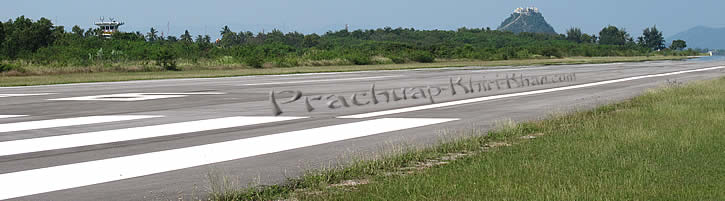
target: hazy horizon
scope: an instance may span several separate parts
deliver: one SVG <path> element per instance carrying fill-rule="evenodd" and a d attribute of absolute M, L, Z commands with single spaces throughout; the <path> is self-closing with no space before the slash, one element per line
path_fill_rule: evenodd
<path fill-rule="evenodd" d="M 266 30 L 278 29 L 284 32 L 323 33 L 332 30 L 342 30 L 348 23 L 351 30 L 390 27 L 405 27 L 403 28 L 454 30 L 461 27 L 478 28 L 490 27 L 494 29 L 518 7 L 533 6 L 539 7 L 549 23 L 560 33 L 571 27 L 580 27 L 585 33 L 597 33 L 607 24 L 625 28 L 633 37 L 641 34 L 642 29 L 655 25 L 668 37 L 696 26 L 725 27 L 725 22 L 718 21 L 725 16 L 719 10 L 725 7 L 725 1 L 707 0 L 696 3 L 681 4 L 673 0 L 655 0 L 638 1 L 612 0 L 608 2 L 567 0 L 512 1 L 492 0 L 483 1 L 461 0 L 454 3 L 428 0 L 413 0 L 391 1 L 369 0 L 364 2 L 321 0 L 306 2 L 288 0 L 252 1 L 231 2 L 216 0 L 205 1 L 201 3 L 184 0 L 170 2 L 133 0 L 104 2 L 101 7 L 96 1 L 84 0 L 70 1 L 28 0 L 6 2 L 0 9 L 0 19 L 6 21 L 23 15 L 36 20 L 42 17 L 50 18 L 56 25 L 63 25 L 67 31 L 76 24 L 88 30 L 101 17 L 114 17 L 127 23 L 120 30 L 130 32 L 138 31 L 145 33 L 152 27 L 164 32 L 177 36 L 188 30 L 194 35 L 207 34 L 215 38 L 219 37 L 219 30 L 226 24 L 235 32 L 244 31 L 259 32 Z"/>

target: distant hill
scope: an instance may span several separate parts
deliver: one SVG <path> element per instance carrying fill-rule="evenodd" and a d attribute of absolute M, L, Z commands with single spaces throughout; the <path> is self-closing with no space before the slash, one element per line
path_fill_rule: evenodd
<path fill-rule="evenodd" d="M 516 33 L 525 32 L 538 33 L 542 33 L 557 34 L 552 26 L 548 24 L 543 16 L 537 8 L 529 7 L 531 8 L 518 8 L 512 13 L 510 17 L 503 21 L 497 30 L 510 31 Z"/>
<path fill-rule="evenodd" d="M 677 34 L 667 38 L 667 41 L 671 43 L 671 41 L 676 40 L 685 40 L 689 48 L 725 49 L 725 28 L 714 28 L 702 26 L 698 26 Z"/>

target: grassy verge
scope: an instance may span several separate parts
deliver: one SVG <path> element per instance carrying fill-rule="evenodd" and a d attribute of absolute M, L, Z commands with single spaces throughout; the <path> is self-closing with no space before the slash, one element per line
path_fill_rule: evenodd
<path fill-rule="evenodd" d="M 230 200 L 290 198 L 300 200 L 723 200 L 725 196 L 725 126 L 725 78 L 700 82 L 683 86 L 676 85 L 652 91 L 628 101 L 605 106 L 589 111 L 557 116 L 539 121 L 508 125 L 491 132 L 472 131 L 473 137 L 459 139 L 424 149 L 406 150 L 394 155 L 371 160 L 360 160 L 346 167 L 311 172 L 298 179 L 293 179 L 285 184 L 241 190 L 218 191 L 211 195 L 214 200 Z"/>
<path fill-rule="evenodd" d="M 538 65 L 569 64 L 596 63 L 625 62 L 632 62 L 658 60 L 675 60 L 684 59 L 688 57 L 670 56 L 653 56 L 651 57 L 580 57 L 557 59 L 540 59 L 518 60 L 490 61 L 442 61 L 430 63 L 392 64 L 370 65 L 324 66 L 311 66 L 280 68 L 267 68 L 257 69 L 242 67 L 196 68 L 186 68 L 182 71 L 136 72 L 115 72 L 71 73 L 57 74 L 51 73 L 47 74 L 24 76 L 14 76 L 6 74 L 0 74 L 0 87 L 11 86 L 20 86 L 41 85 L 75 83 L 98 82 L 140 80 L 186 78 L 201 78 L 258 75 L 288 74 L 301 73 L 334 72 L 362 71 L 371 70 L 393 70 L 423 68 L 457 67 L 466 66 L 515 66 Z"/>

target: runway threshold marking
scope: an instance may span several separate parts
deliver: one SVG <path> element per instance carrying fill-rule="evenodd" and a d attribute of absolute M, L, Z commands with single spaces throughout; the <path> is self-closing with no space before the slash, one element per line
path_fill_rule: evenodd
<path fill-rule="evenodd" d="M 193 93 L 127 93 L 117 94 L 99 95 L 91 96 L 73 97 L 67 98 L 47 99 L 53 101 L 139 101 L 170 98 L 175 98 L 186 97 L 190 95 L 220 95 L 227 94 L 222 92 L 195 92 Z"/>
<path fill-rule="evenodd" d="M 374 112 L 343 116 L 340 116 L 336 118 L 350 119 L 367 118 L 393 114 L 394 114 L 438 108 L 459 105 L 479 102 L 513 97 L 540 94 L 574 89 L 597 86 L 602 85 L 623 82 L 641 79 L 659 77 L 682 74 L 686 73 L 699 72 L 720 69 L 725 69 L 725 66 L 720 66 L 716 67 L 713 67 L 673 72 L 632 77 L 610 80 L 570 86 L 547 89 L 499 95 L 475 98 L 441 103 L 404 108 Z"/>
<path fill-rule="evenodd" d="M 0 200 L 13 198 L 72 188 L 132 178 L 170 171 L 250 157 L 328 143 L 406 129 L 442 123 L 456 120 L 458 119 L 398 118 L 384 118 L 359 122 L 281 133 L 231 141 L 143 154 L 78 163 L 4 174 L 0 174 Z"/>
<path fill-rule="evenodd" d="M 47 95 L 51 95 L 54 93 L 38 93 L 34 94 L 0 94 L 0 98 L 9 97 L 14 97 L 31 96 L 36 96 Z"/>
<path fill-rule="evenodd" d="M 228 128 L 292 120 L 305 118 L 307 117 L 231 117 L 194 121 L 141 127 L 112 130 L 47 137 L 0 142 L 0 156 L 19 154 L 60 149 L 101 144 L 134 140 L 157 137 L 175 135 Z"/>
<path fill-rule="evenodd" d="M 10 118 L 21 117 L 28 116 L 26 115 L 0 115 L 0 119 L 6 118 Z"/>
<path fill-rule="evenodd" d="M 34 121 L 12 123 L 0 124 L 0 133 L 5 132 L 9 132 L 40 129 L 59 127 L 63 127 L 81 125 L 122 121 L 134 120 L 152 118 L 159 117 L 163 116 L 141 115 L 114 115 L 112 116 L 97 116 L 79 117 L 71 118 L 57 119 Z"/>
<path fill-rule="evenodd" d="M 288 84 L 309 83 L 322 82 L 343 81 L 359 80 L 378 79 L 388 78 L 399 77 L 403 77 L 401 76 L 375 76 L 373 77 L 366 77 L 348 78 L 330 79 L 310 80 L 294 81 L 278 82 L 258 83 L 246 84 L 242 84 L 242 86 L 250 86 L 269 85 Z"/>

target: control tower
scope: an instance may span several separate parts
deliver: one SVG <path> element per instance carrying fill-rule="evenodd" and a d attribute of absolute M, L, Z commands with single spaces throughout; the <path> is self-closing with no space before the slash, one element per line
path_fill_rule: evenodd
<path fill-rule="evenodd" d="M 111 34 L 118 32 L 118 30 L 119 26 L 123 25 L 126 23 L 117 21 L 113 18 L 110 18 L 110 21 L 105 21 L 105 19 L 101 17 L 100 21 L 95 23 L 95 25 L 99 26 L 101 30 L 101 36 L 105 38 L 109 38 L 113 35 Z"/>

